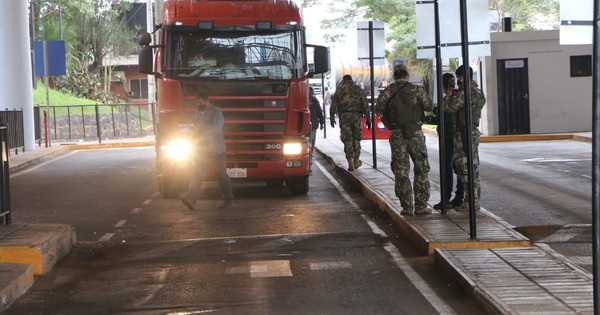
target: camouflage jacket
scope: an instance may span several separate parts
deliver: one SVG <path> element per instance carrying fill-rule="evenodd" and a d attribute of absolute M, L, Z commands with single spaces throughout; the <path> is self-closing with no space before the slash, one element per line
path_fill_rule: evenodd
<path fill-rule="evenodd" d="M 443 104 L 445 113 L 455 113 L 455 126 L 456 130 L 465 130 L 466 126 L 465 104 L 465 94 L 464 89 L 461 89 L 452 96 L 444 98 Z M 481 112 L 486 102 L 486 98 L 481 89 L 479 89 L 476 83 L 472 80 L 470 89 L 471 95 L 471 99 L 472 121 L 473 127 L 477 128 L 479 125 L 479 121 L 481 117 Z"/>
<path fill-rule="evenodd" d="M 402 88 L 401 95 L 394 95 L 394 98 L 401 97 L 406 100 L 410 100 L 410 103 L 420 106 L 423 114 L 426 112 L 433 112 L 432 100 L 422 87 L 413 84 L 404 80 L 399 80 L 393 83 L 380 94 L 377 99 L 375 111 L 378 116 L 383 116 L 387 105 L 391 106 L 392 100 L 390 99 L 394 93 L 400 88 Z M 415 123 L 420 123 L 420 121 L 415 121 Z"/>
<path fill-rule="evenodd" d="M 352 81 L 343 81 L 338 87 L 332 98 L 332 101 L 330 109 L 330 117 L 334 117 L 336 113 L 346 113 L 350 112 L 355 113 L 359 113 L 367 117 L 370 117 L 370 111 L 365 92 L 357 85 Z"/>

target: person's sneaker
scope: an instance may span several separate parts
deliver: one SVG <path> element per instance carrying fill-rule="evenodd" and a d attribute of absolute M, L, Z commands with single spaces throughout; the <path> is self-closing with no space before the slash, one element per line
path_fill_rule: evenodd
<path fill-rule="evenodd" d="M 404 216 L 411 216 L 413 215 L 413 211 L 411 210 L 410 210 L 405 209 L 401 210 L 400 214 Z"/>
<path fill-rule="evenodd" d="M 221 210 L 233 208 L 235 207 L 235 205 L 233 201 L 228 201 L 224 202 L 221 206 L 220 205 L 218 209 Z"/>
<path fill-rule="evenodd" d="M 450 201 L 450 205 L 454 208 L 458 207 L 462 205 L 463 205 L 463 199 L 461 198 L 456 197 Z"/>
<path fill-rule="evenodd" d="M 442 208 L 442 203 L 440 202 L 436 204 L 432 207 L 437 210 L 441 210 Z M 449 200 L 445 202 L 445 208 L 447 209 L 451 209 L 452 207 L 451 203 Z"/>
<path fill-rule="evenodd" d="M 417 209 L 415 212 L 415 214 L 419 215 L 423 215 L 430 214 L 434 211 L 429 207 L 423 207 L 425 208 Z"/>
<path fill-rule="evenodd" d="M 182 197 L 184 198 L 181 198 L 182 203 L 190 210 L 194 211 L 196 210 L 195 206 L 195 202 L 190 199 L 186 197 Z"/>

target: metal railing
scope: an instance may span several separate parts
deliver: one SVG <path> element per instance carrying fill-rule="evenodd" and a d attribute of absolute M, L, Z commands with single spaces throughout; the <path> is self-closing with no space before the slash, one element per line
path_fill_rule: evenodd
<path fill-rule="evenodd" d="M 10 190 L 9 158 L 9 148 L 8 144 L 9 138 L 8 134 L 9 128 L 3 125 L 0 125 L 0 146 L 1 150 L 0 181 L 0 223 L 3 225 L 7 225 L 11 223 L 11 213 Z"/>
<path fill-rule="evenodd" d="M 24 150 L 24 136 L 23 117 L 23 113 L 22 109 L 14 109 L 10 110 L 6 109 L 0 111 L 0 123 L 6 130 L 7 136 L 7 140 L 6 144 L 8 150 L 15 150 L 15 153 L 17 153 L 19 149 Z"/>
<path fill-rule="evenodd" d="M 101 143 L 102 139 L 136 137 L 154 134 L 154 119 L 155 115 L 154 104 L 104 104 L 82 105 L 50 106 L 48 112 L 45 106 L 34 106 L 36 121 L 36 140 L 40 141 L 46 138 L 53 141 L 91 140 L 96 139 Z M 47 123 L 48 129 L 43 128 Z"/>

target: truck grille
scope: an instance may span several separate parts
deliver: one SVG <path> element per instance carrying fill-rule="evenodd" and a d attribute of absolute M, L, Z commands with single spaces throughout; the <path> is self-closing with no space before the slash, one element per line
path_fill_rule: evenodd
<path fill-rule="evenodd" d="M 222 82 L 208 87 L 212 93 L 211 103 L 221 109 L 225 118 L 224 134 L 227 147 L 227 166 L 253 168 L 258 166 L 255 162 L 264 161 L 275 161 L 284 159 L 282 150 L 284 134 L 286 126 L 287 104 L 287 95 L 288 89 L 287 85 L 280 82 L 266 82 L 258 84 L 257 82 L 237 82 L 233 84 Z M 197 85 L 184 85 L 184 94 L 186 98 L 186 107 L 194 104 L 193 96 Z"/>

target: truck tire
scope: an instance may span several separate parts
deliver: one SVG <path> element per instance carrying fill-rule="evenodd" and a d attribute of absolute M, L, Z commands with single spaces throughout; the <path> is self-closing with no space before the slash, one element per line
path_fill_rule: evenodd
<path fill-rule="evenodd" d="M 175 199 L 179 198 L 179 195 L 181 191 L 181 185 L 178 185 L 177 181 L 170 179 L 167 176 L 166 178 L 162 178 L 159 182 L 159 190 L 161 194 L 164 199 Z"/>
<path fill-rule="evenodd" d="M 303 177 L 295 178 L 294 179 L 286 180 L 286 185 L 289 191 L 294 195 L 306 195 L 309 190 L 309 179 L 308 175 Z"/>

